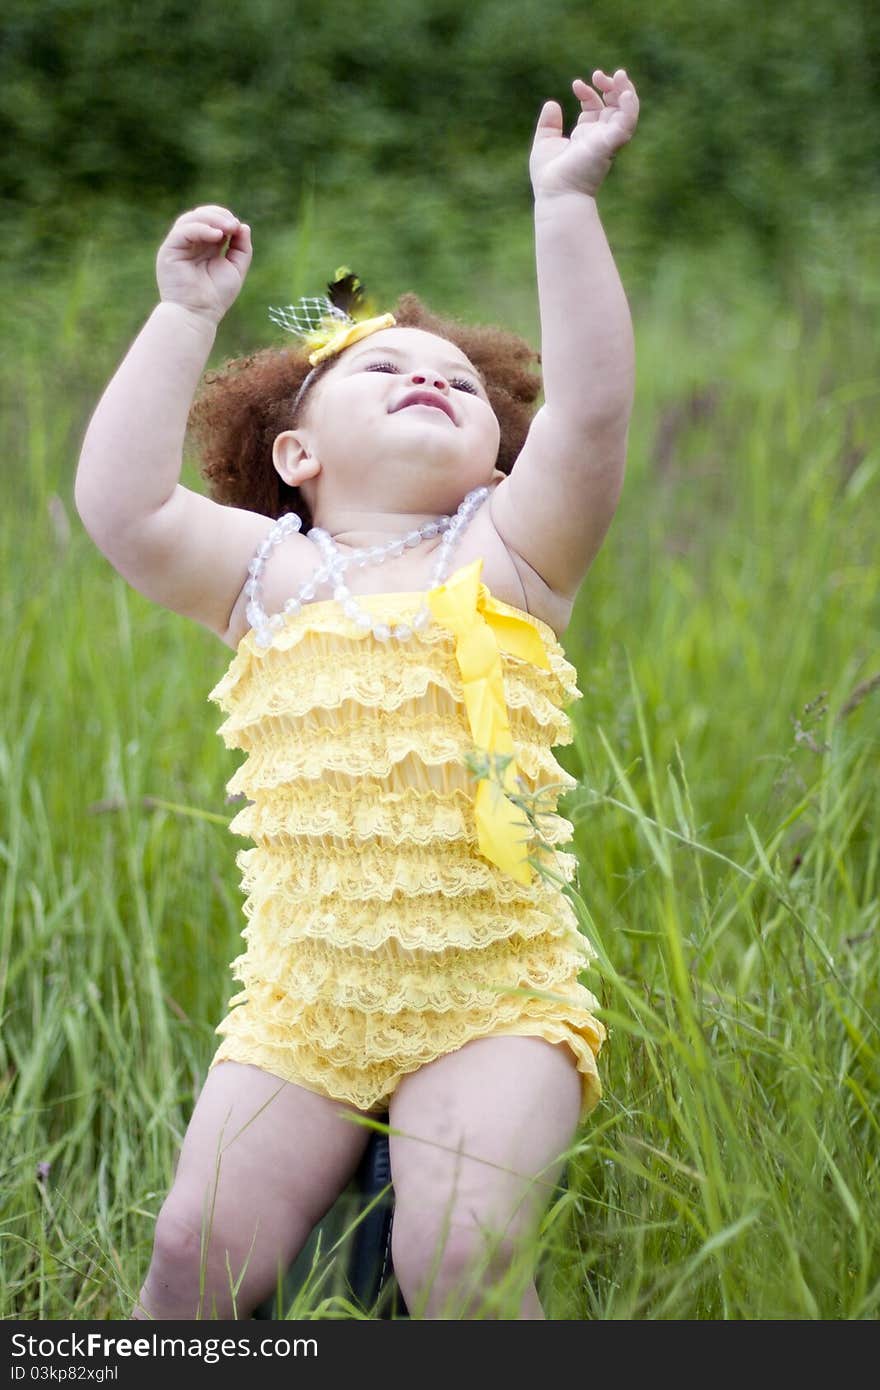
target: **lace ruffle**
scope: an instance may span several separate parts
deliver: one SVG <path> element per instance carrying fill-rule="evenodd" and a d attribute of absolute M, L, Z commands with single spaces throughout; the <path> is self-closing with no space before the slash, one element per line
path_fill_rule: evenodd
<path fill-rule="evenodd" d="M 325 726 L 301 731 L 309 741 L 300 743 L 291 735 L 254 749 L 226 785 L 230 795 L 242 791 L 251 798 L 261 789 L 272 789 L 299 778 L 314 780 L 329 772 L 358 778 L 369 775 L 389 779 L 397 764 L 418 762 L 427 767 L 439 768 L 452 763 L 446 789 L 456 786 L 452 778 L 457 771 L 473 782 L 466 770 L 466 756 L 475 750 L 468 732 L 452 723 L 440 729 L 429 720 L 414 720 L 408 730 L 370 728 L 365 720 L 360 723 L 361 738 L 357 742 L 347 731 Z M 562 769 L 549 750 L 534 742 L 518 746 L 517 759 L 527 795 L 539 793 L 541 788 L 555 784 L 566 790 L 578 785 L 575 778 Z M 401 769 L 404 784 L 411 770 Z"/>
<path fill-rule="evenodd" d="M 235 712 L 217 729 L 229 747 L 247 748 L 254 739 L 246 740 L 251 726 L 267 727 L 267 721 L 279 721 L 282 728 L 291 728 L 291 722 L 317 709 L 335 710 L 348 703 L 391 713 L 410 702 L 417 702 L 424 708 L 428 699 L 436 706 L 438 715 L 456 709 L 461 696 L 461 683 L 454 660 L 431 667 L 423 661 L 402 660 L 398 650 L 361 650 L 357 646 L 349 659 L 337 653 L 338 667 L 329 669 L 325 651 L 305 650 L 298 659 L 292 659 L 283 681 L 274 670 L 262 670 L 260 682 L 251 681 L 248 692 L 237 700 Z M 556 701 L 568 694 L 557 680 L 540 671 L 540 681 L 533 682 L 511 657 L 505 687 L 508 709 L 523 713 L 553 745 L 570 741 L 570 721 Z"/>
<path fill-rule="evenodd" d="M 391 794 L 377 778 L 358 779 L 345 793 L 322 782 L 302 781 L 263 791 L 259 803 L 252 803 L 241 810 L 230 823 L 231 832 L 270 846 L 287 846 L 288 850 L 304 836 L 329 838 L 340 846 L 349 845 L 358 850 L 357 840 L 382 839 L 396 845 L 407 843 L 423 845 L 437 841 L 462 840 L 473 847 L 476 843 L 471 810 L 472 798 L 462 787 L 445 794 L 428 795 L 413 788 Z M 573 824 L 555 812 L 542 810 L 543 800 L 537 797 L 532 808 L 543 839 L 553 845 L 569 843 L 573 836 Z"/>
<path fill-rule="evenodd" d="M 385 947 L 373 952 L 350 947 L 338 948 L 320 940 L 278 941 L 270 933 L 249 936 L 247 951 L 233 962 L 233 973 L 245 989 L 228 1002 L 234 1006 L 249 997 L 261 1000 L 260 1013 L 282 1025 L 295 1023 L 304 1009 L 319 1001 L 355 1012 L 398 1013 L 408 1009 L 441 1012 L 487 1006 L 501 993 L 517 989 L 565 992 L 575 975 L 586 968 L 593 954 L 584 939 L 575 936 L 502 939 L 477 952 L 461 946 L 432 953 Z M 585 1008 L 596 1008 L 596 1000 L 588 992 L 580 996 Z"/>
<path fill-rule="evenodd" d="M 438 894 L 451 899 L 491 890 L 497 902 L 521 901 L 535 886 L 525 889 L 490 862 L 475 856 L 467 843 L 453 841 L 444 845 L 441 853 L 432 845 L 408 844 L 389 846 L 368 842 L 341 850 L 315 841 L 300 841 L 293 856 L 288 849 L 259 846 L 238 851 L 235 862 L 242 871 L 241 887 L 246 893 L 254 890 L 263 897 L 282 897 L 292 909 L 335 895 L 351 901 L 380 899 L 388 903 L 398 895 L 416 899 Z M 570 883 L 578 869 L 576 855 L 536 847 L 534 859 Z"/>
<path fill-rule="evenodd" d="M 375 1059 L 414 1060 L 418 1065 L 431 1057 L 464 1044 L 476 1023 L 493 1020 L 501 1024 L 516 1022 L 522 1012 L 534 1018 L 560 1011 L 571 1020 L 576 1019 L 578 1026 L 598 1048 L 605 1031 L 582 1002 L 578 986 L 549 998 L 542 994 L 495 995 L 487 1005 L 467 1010 L 402 1009 L 394 1013 L 366 1012 L 356 1008 L 344 1008 L 321 999 L 310 1005 L 297 1001 L 293 1018 L 285 1009 L 273 1016 L 265 999 L 253 1013 L 256 1023 L 252 1023 L 247 1003 L 239 1003 L 216 1031 L 226 1034 L 240 1027 L 245 1036 L 253 1026 L 252 1036 L 295 1046 L 299 1038 L 319 1049 L 335 1067 L 360 1065 L 365 1056 Z M 441 1037 L 446 1041 L 438 1049 L 437 1040 Z M 583 1001 L 592 997 L 584 990 Z"/>
<path fill-rule="evenodd" d="M 256 921 L 280 943 L 307 938 L 322 939 L 338 947 L 356 946 L 366 949 L 376 949 L 393 940 L 405 948 L 439 951 L 453 945 L 480 951 L 495 942 L 515 937 L 556 936 L 578 928 L 577 916 L 570 902 L 555 889 L 541 885 L 535 888 L 534 904 L 517 900 L 501 901 L 492 890 L 449 901 L 442 898 L 400 899 L 386 904 L 379 898 L 362 901 L 337 897 L 324 899 L 319 907 L 287 902 L 282 894 L 252 893 L 242 906 L 251 928 Z"/>

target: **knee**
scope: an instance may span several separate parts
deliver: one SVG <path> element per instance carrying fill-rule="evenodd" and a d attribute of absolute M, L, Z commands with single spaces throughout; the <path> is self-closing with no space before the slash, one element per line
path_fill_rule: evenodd
<path fill-rule="evenodd" d="M 186 1195 L 172 1190 L 161 1209 L 155 1226 L 152 1262 L 153 1268 L 178 1270 L 198 1268 L 202 1259 L 204 1245 L 202 1212 L 196 1202 L 188 1200 Z"/>
<path fill-rule="evenodd" d="M 133 1316 L 153 1319 L 198 1317 L 202 1247 L 201 1216 L 195 1204 L 190 1205 L 174 1190 L 161 1207 L 154 1231 L 152 1256 Z"/>
<path fill-rule="evenodd" d="M 395 1212 L 392 1230 L 392 1257 L 395 1274 L 409 1308 L 423 1302 L 426 1316 L 434 1316 L 452 1292 L 458 1290 L 463 1296 L 479 1288 L 494 1284 L 510 1270 L 517 1257 L 517 1244 L 512 1234 L 490 1230 L 460 1216 L 444 1219 L 425 1209 L 397 1208 Z"/>

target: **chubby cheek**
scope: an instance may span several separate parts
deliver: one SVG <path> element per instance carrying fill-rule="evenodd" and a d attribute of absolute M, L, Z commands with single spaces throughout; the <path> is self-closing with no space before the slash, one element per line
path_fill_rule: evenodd
<path fill-rule="evenodd" d="M 373 434 L 384 418 L 384 408 L 365 394 L 336 392 L 323 399 L 314 417 L 315 439 L 319 455 L 328 457 L 363 452 Z"/>
<path fill-rule="evenodd" d="M 492 410 L 487 408 L 486 417 L 482 423 L 482 435 L 485 442 L 485 451 L 493 464 L 497 458 L 500 445 L 500 423 Z"/>

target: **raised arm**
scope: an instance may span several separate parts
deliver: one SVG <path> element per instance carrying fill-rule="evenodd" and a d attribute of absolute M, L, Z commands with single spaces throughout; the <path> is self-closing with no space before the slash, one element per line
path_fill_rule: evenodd
<path fill-rule="evenodd" d="M 596 70 L 591 87 L 579 78 L 572 85 L 583 109 L 570 138 L 564 137 L 561 108 L 555 101 L 546 102 L 539 117 L 530 163 L 535 202 L 535 237 L 545 403 L 535 417 L 526 443 L 510 475 L 493 493 L 492 514 L 498 534 L 557 593 L 573 596 L 602 543 L 619 500 L 624 471 L 627 433 L 634 388 L 634 352 L 631 320 L 625 294 L 599 218 L 596 195 L 617 150 L 631 138 L 638 119 L 638 98 L 623 69 L 610 76 Z"/>
<path fill-rule="evenodd" d="M 83 443 L 74 488 L 75 503 L 86 530 L 113 566 L 147 597 L 199 621 L 222 635 L 254 549 L 271 524 L 268 518 L 220 505 L 179 485 L 186 424 L 194 394 L 214 342 L 218 323 L 238 294 L 251 262 L 250 228 L 223 207 L 203 206 L 179 217 L 160 248 L 156 261 L 160 300 L 107 387 L 91 419 Z"/>

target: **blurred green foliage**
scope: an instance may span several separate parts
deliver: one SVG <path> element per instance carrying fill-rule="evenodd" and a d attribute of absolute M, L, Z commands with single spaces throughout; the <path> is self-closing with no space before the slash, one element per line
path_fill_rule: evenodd
<path fill-rule="evenodd" d="M 649 6 L 628 0 L 368 0 L 252 0 L 238 7 L 195 0 L 6 0 L 0 54 L 0 225 L 9 257 L 54 253 L 89 228 L 142 228 L 203 200 L 233 205 L 256 226 L 289 225 L 310 190 L 343 215 L 360 216 L 363 190 L 370 218 L 381 217 L 383 204 L 410 212 L 415 236 L 440 238 L 450 215 L 463 220 L 474 239 L 529 209 L 527 155 L 534 121 L 543 99 L 557 97 L 572 121 L 577 113 L 570 78 L 624 65 L 639 86 L 644 121 L 625 163 L 616 217 L 628 240 L 641 246 L 746 227 L 772 255 L 820 209 L 862 202 L 874 195 L 880 170 L 880 9 L 874 0 L 789 0 L 777 6 L 762 0 L 657 0 Z"/>

